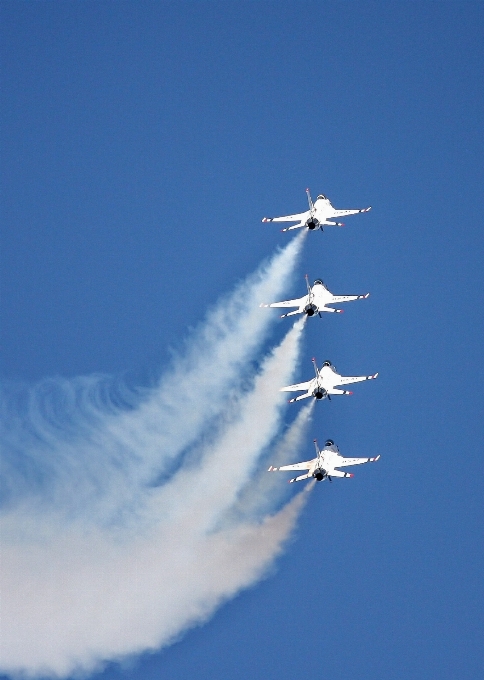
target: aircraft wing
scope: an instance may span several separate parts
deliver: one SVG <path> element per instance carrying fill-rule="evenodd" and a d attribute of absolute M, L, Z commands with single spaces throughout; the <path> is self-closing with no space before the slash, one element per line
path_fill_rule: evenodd
<path fill-rule="evenodd" d="M 371 462 L 375 462 L 379 460 L 380 456 L 380 455 L 370 458 L 342 458 L 334 463 L 336 467 L 340 467 L 349 466 L 368 463 Z"/>
<path fill-rule="evenodd" d="M 310 214 L 310 210 L 303 213 L 285 216 L 270 218 L 264 217 L 261 222 L 302 222 L 306 221 Z"/>
<path fill-rule="evenodd" d="M 368 298 L 370 294 L 368 293 L 364 295 L 345 295 L 341 296 L 333 295 L 331 300 L 328 302 L 332 303 L 335 303 L 348 301 L 352 301 L 360 299 L 364 299 Z"/>
<path fill-rule="evenodd" d="M 377 378 L 378 372 L 374 374 L 369 376 L 357 376 L 349 377 L 339 376 L 335 376 L 334 383 L 336 385 L 342 385 L 360 382 Z"/>
<path fill-rule="evenodd" d="M 261 307 L 279 308 L 294 307 L 300 307 L 307 303 L 307 296 L 301 298 L 292 300 L 277 302 L 272 303 L 268 304 L 261 304 Z"/>
<path fill-rule="evenodd" d="M 333 209 L 332 216 L 334 217 L 338 217 L 367 212 L 371 210 L 371 205 L 370 207 L 363 209 L 357 209 L 339 210 Z"/>
<path fill-rule="evenodd" d="M 276 469 L 280 470 L 279 471 L 302 470 L 309 470 L 314 462 L 313 460 L 311 461 L 302 462 L 298 463 L 289 465 L 282 466 Z"/>
<path fill-rule="evenodd" d="M 296 391 L 308 391 L 313 381 L 311 380 L 306 382 L 305 382 L 288 386 L 282 388 L 281 387 L 279 391 L 289 392 Z"/>

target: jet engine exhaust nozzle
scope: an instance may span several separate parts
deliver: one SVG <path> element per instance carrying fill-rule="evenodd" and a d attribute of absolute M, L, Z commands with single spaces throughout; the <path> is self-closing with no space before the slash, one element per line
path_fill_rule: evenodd
<path fill-rule="evenodd" d="M 327 395 L 327 391 L 320 387 L 317 387 L 313 392 L 313 396 L 318 400 L 324 399 Z"/>
<path fill-rule="evenodd" d="M 310 317 L 316 314 L 318 310 L 315 304 L 308 304 L 304 309 L 304 311 L 308 317 Z"/>
<path fill-rule="evenodd" d="M 313 230 L 319 228 L 320 223 L 318 222 L 320 221 L 315 218 L 311 218 L 307 220 L 306 225 L 307 226 L 309 230 Z"/>

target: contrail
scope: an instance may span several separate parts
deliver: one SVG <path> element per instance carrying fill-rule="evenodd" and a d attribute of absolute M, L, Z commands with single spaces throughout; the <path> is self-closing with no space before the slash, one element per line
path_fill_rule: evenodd
<path fill-rule="evenodd" d="M 139 403 L 123 408 L 102 397 L 102 382 L 93 378 L 70 387 L 70 402 L 80 403 L 81 418 L 71 415 L 67 421 L 58 408 L 45 419 L 45 409 L 33 413 L 32 400 L 26 404 L 25 415 L 8 428 L 9 495 L 2 514 L 2 672 L 30 677 L 62 677 L 99 668 L 103 662 L 166 646 L 190 626 L 208 619 L 218 605 L 261 577 L 282 549 L 296 521 L 307 494 L 301 493 L 274 514 L 273 507 L 234 519 L 234 508 L 258 471 L 259 457 L 273 445 L 280 430 L 285 398 L 277 388 L 291 379 L 297 362 L 304 319 L 295 323 L 278 346 L 264 358 L 256 375 L 251 377 L 247 364 L 257 358 L 272 320 L 259 316 L 258 302 L 282 290 L 302 244 L 299 237 L 215 309 L 160 385 Z M 166 478 L 157 477 L 168 470 Z"/>

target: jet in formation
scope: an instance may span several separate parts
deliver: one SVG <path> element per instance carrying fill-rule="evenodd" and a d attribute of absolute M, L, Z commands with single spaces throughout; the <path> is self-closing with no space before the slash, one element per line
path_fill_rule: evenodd
<path fill-rule="evenodd" d="M 367 376 L 360 376 L 344 377 L 337 373 L 336 368 L 332 365 L 330 361 L 325 361 L 319 370 L 314 357 L 312 360 L 315 372 L 315 378 L 305 382 L 284 387 L 279 390 L 285 392 L 305 391 L 305 393 L 289 400 L 289 403 L 312 397 L 317 400 L 321 400 L 327 397 L 331 401 L 331 395 L 349 395 L 354 394 L 350 391 L 337 389 L 338 386 L 360 382 L 377 378 L 378 373 Z"/>
<path fill-rule="evenodd" d="M 340 217 L 371 211 L 371 206 L 367 208 L 339 210 L 335 209 L 328 198 L 321 193 L 313 204 L 308 188 L 306 190 L 309 206 L 309 210 L 302 213 L 279 217 L 269 218 L 264 217 L 261 222 L 297 222 L 297 224 L 282 229 L 283 232 L 301 228 L 307 228 L 308 230 L 323 229 L 324 226 L 344 226 L 342 222 L 331 221 L 330 218 Z"/>
<path fill-rule="evenodd" d="M 300 481 L 311 478 L 321 481 L 327 479 L 331 482 L 333 477 L 352 477 L 355 475 L 336 469 L 337 468 L 379 461 L 380 455 L 370 458 L 345 458 L 340 455 L 339 450 L 332 440 L 327 440 L 323 449 L 320 451 L 316 440 L 314 440 L 316 453 L 316 457 L 312 460 L 279 467 L 269 467 L 268 472 L 300 470 L 307 470 L 307 473 L 296 477 L 289 480 L 289 483 Z"/>
<path fill-rule="evenodd" d="M 320 318 L 322 312 L 329 312 L 342 313 L 344 310 L 326 306 L 331 304 L 368 298 L 370 294 L 346 296 L 338 296 L 334 295 L 327 289 L 322 280 L 316 280 L 311 288 L 308 278 L 306 275 L 306 281 L 308 294 L 300 298 L 291 300 L 266 304 L 262 303 L 259 307 L 284 308 L 296 307 L 297 309 L 281 315 L 281 318 L 304 313 L 309 317 L 319 314 Z"/>

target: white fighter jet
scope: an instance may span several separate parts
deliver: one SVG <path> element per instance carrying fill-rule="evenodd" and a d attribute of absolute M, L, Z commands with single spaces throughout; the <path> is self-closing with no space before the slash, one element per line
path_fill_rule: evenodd
<path fill-rule="evenodd" d="M 327 440 L 323 449 L 320 451 L 316 440 L 314 440 L 316 456 L 313 460 L 279 467 L 269 467 L 268 472 L 299 470 L 307 470 L 307 473 L 296 477 L 289 480 L 289 483 L 311 478 L 321 481 L 327 479 L 331 482 L 333 477 L 353 477 L 353 474 L 337 470 L 336 468 L 379 461 L 380 455 L 370 458 L 344 458 L 339 454 L 339 450 L 332 440 Z"/>
<path fill-rule="evenodd" d="M 327 397 L 331 401 L 331 395 L 341 394 L 346 395 L 350 395 L 354 393 L 346 390 L 337 389 L 337 386 L 349 384 L 373 379 L 377 378 L 378 373 L 367 376 L 361 376 L 345 377 L 338 374 L 335 367 L 328 361 L 324 362 L 321 369 L 317 369 L 316 360 L 312 359 L 315 372 L 315 378 L 305 382 L 284 387 L 279 390 L 283 392 L 303 391 L 307 392 L 289 400 L 289 403 L 312 397 L 317 400 L 321 400 Z"/>
<path fill-rule="evenodd" d="M 322 312 L 330 312 L 341 313 L 345 310 L 325 306 L 330 304 L 368 298 L 370 294 L 347 296 L 338 296 L 334 295 L 327 289 L 322 280 L 316 280 L 311 288 L 306 274 L 307 295 L 297 299 L 267 304 L 263 303 L 259 307 L 284 308 L 297 307 L 297 309 L 282 315 L 281 318 L 293 315 L 305 313 L 309 317 L 319 314 L 320 318 Z"/>
<path fill-rule="evenodd" d="M 306 190 L 309 206 L 309 210 L 303 213 L 273 218 L 263 218 L 261 222 L 297 222 L 299 223 L 282 229 L 283 232 L 301 228 L 306 228 L 310 230 L 321 229 L 325 226 L 344 226 L 343 223 L 332 221 L 329 218 L 339 217 L 366 212 L 372 208 L 339 210 L 335 209 L 328 198 L 320 193 L 313 204 L 310 194 L 309 189 Z"/>

